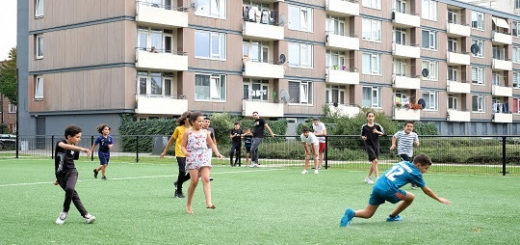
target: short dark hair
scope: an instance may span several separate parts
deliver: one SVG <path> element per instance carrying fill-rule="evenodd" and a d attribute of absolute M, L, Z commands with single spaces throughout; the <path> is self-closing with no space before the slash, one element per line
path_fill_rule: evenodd
<path fill-rule="evenodd" d="M 414 156 L 413 163 L 415 164 L 419 163 L 419 164 L 424 166 L 427 165 L 432 165 L 432 162 L 430 157 L 424 154 L 420 154 L 415 157 Z"/>
<path fill-rule="evenodd" d="M 368 117 L 369 114 L 373 114 L 375 117 L 375 112 L 371 111 L 369 111 L 366 113 L 366 117 Z"/>
<path fill-rule="evenodd" d="M 304 133 L 307 132 L 309 132 L 310 131 L 308 127 L 306 126 L 304 126 L 302 130 Z"/>
<path fill-rule="evenodd" d="M 108 127 L 109 131 L 111 129 L 109 125 L 105 123 L 103 123 L 99 125 L 98 124 L 97 128 L 96 128 L 99 133 L 102 134 L 102 130 L 103 131 L 105 127 Z"/>
<path fill-rule="evenodd" d="M 74 136 L 82 132 L 82 130 L 79 126 L 73 125 L 69 125 L 65 130 L 64 135 L 66 139 L 67 137 L 68 136 Z"/>
<path fill-rule="evenodd" d="M 194 112 L 190 113 L 189 119 L 192 125 L 193 125 L 193 121 L 194 122 L 199 118 L 197 117 L 202 117 L 202 113 L 198 112 Z"/>
<path fill-rule="evenodd" d="M 256 111 L 255 111 L 251 114 L 256 114 L 254 113 L 258 114 L 260 114 Z"/>
<path fill-rule="evenodd" d="M 240 125 L 240 123 L 241 122 L 237 121 L 233 124 L 236 125 Z"/>
<path fill-rule="evenodd" d="M 190 113 L 192 112 L 189 111 L 185 111 L 187 112 L 184 112 L 178 120 L 178 125 L 181 126 L 185 124 L 185 120 L 189 118 L 190 117 Z"/>
<path fill-rule="evenodd" d="M 313 117 L 312 120 L 315 121 L 319 121 L 319 118 L 317 117 Z"/>
<path fill-rule="evenodd" d="M 414 125 L 414 121 L 405 121 L 404 126 L 409 125 L 407 124 L 412 124 L 412 127 Z"/>
<path fill-rule="evenodd" d="M 211 120 L 209 116 L 207 116 L 203 118 L 205 119 L 204 120 L 212 121 Z M 202 114 L 201 113 L 201 115 L 202 115 Z"/>

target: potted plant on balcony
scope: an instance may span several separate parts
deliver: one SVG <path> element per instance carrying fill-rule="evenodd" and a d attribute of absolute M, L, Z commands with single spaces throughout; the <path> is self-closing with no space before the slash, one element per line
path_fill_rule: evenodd
<path fill-rule="evenodd" d="M 396 108 L 401 109 L 402 104 L 400 104 L 402 103 L 398 101 L 396 102 L 395 103 Z"/>

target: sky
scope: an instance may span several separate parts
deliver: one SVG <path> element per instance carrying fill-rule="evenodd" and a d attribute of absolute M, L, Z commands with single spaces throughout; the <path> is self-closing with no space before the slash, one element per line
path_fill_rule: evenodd
<path fill-rule="evenodd" d="M 0 0 L 0 26 L 2 27 L 2 31 L 0 34 L 0 61 L 5 60 L 8 56 L 10 49 L 16 47 L 16 32 L 17 26 L 16 22 L 17 22 L 16 16 L 17 10 L 16 8 L 17 4 L 17 0 Z"/>

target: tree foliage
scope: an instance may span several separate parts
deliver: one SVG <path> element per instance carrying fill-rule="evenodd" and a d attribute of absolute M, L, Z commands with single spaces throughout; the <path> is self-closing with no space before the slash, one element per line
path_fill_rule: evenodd
<path fill-rule="evenodd" d="M 15 47 L 10 51 L 8 60 L 2 63 L 0 67 L 0 93 L 8 98 L 12 104 L 17 105 L 17 64 L 16 66 L 17 52 Z"/>

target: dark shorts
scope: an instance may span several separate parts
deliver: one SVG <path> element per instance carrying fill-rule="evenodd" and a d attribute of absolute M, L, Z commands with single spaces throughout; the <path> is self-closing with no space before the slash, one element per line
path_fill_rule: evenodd
<path fill-rule="evenodd" d="M 401 154 L 398 156 L 400 156 L 402 160 L 410 162 L 412 162 L 412 160 L 411 156 L 410 156 L 406 154 Z"/>
<path fill-rule="evenodd" d="M 107 165 L 109 162 L 110 156 L 110 152 L 98 152 L 99 162 L 100 160 L 100 165 Z"/>
<path fill-rule="evenodd" d="M 371 162 L 378 158 L 379 152 L 379 147 L 375 146 L 366 145 L 366 149 L 368 156 L 368 160 Z"/>
<path fill-rule="evenodd" d="M 326 143 L 324 142 L 319 142 L 319 152 L 321 153 L 325 152 L 326 147 Z"/>
<path fill-rule="evenodd" d="M 250 153 L 251 151 L 250 152 L 251 148 L 251 145 L 245 145 L 246 151 L 246 153 Z"/>
<path fill-rule="evenodd" d="M 402 200 L 406 197 L 406 192 L 400 189 L 394 190 L 383 190 L 374 188 L 372 192 L 369 200 L 369 204 L 372 205 L 377 206 L 382 204 L 386 201 L 388 201 L 394 204 Z"/>

